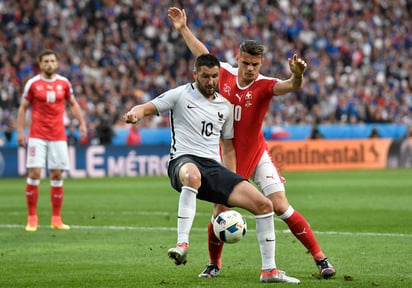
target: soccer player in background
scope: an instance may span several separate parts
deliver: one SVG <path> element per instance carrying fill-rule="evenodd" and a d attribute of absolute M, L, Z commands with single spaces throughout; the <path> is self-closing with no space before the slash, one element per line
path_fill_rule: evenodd
<path fill-rule="evenodd" d="M 189 244 L 189 235 L 196 212 L 196 198 L 214 203 L 243 208 L 254 214 L 256 218 L 256 232 L 261 254 L 262 261 L 260 282 L 274 282 L 301 283 L 298 279 L 286 276 L 284 272 L 277 269 L 274 258 L 275 238 L 272 203 L 246 179 L 233 172 L 236 168 L 236 157 L 233 145 L 233 107 L 226 99 L 216 92 L 219 78 L 220 68 L 219 60 L 211 54 L 199 54 L 195 62 L 195 68 L 193 75 L 196 83 L 189 83 L 167 91 L 153 100 L 143 104 L 135 106 L 122 117 L 126 123 L 136 123 L 144 117 L 170 111 L 171 131 L 171 137 L 170 160 L 168 166 L 168 175 L 174 189 L 180 192 L 179 201 L 177 227 L 178 237 L 176 247 L 168 249 L 168 256 L 178 265 L 186 263 Z M 220 140 L 222 144 L 222 158 L 219 149 Z"/>
<path fill-rule="evenodd" d="M 259 73 L 260 68 L 263 64 L 264 48 L 259 42 L 252 40 L 247 40 L 240 45 L 239 52 L 236 58 L 238 67 L 236 68 L 227 63 L 221 62 L 221 74 L 219 84 L 219 92 L 234 105 L 234 145 L 238 161 L 236 172 L 247 179 L 251 178 L 258 186 L 266 197 L 271 200 L 276 215 L 286 223 L 293 234 L 310 252 L 320 272 L 322 278 L 326 279 L 334 276 L 336 272 L 322 251 L 312 230 L 305 218 L 290 205 L 286 196 L 284 184 L 285 180 L 280 174 L 279 170 L 273 162 L 267 148 L 267 144 L 264 138 L 262 130 L 263 120 L 269 106 L 272 97 L 282 95 L 300 89 L 303 82 L 303 74 L 307 66 L 306 62 L 295 55 L 288 60 L 292 74 L 290 78 L 285 80 L 265 76 Z M 209 52 L 207 48 L 200 40 L 196 38 L 187 25 L 187 18 L 184 10 L 172 6 L 168 11 L 168 16 L 174 26 L 180 33 L 191 51 L 195 56 Z M 199 277 L 213 277 L 219 275 L 222 264 L 221 256 L 223 245 L 214 234 L 212 222 L 210 222 L 208 228 L 209 263 Z M 214 204 L 213 218 L 223 211 L 229 209 L 222 205 Z"/>
<path fill-rule="evenodd" d="M 72 113 L 79 123 L 79 130 L 82 136 L 87 134 L 86 124 L 79 105 L 74 96 L 72 86 L 68 79 L 58 74 L 58 55 L 52 50 L 45 49 L 41 52 L 38 58 L 40 73 L 28 80 L 25 85 L 20 105 L 18 110 L 17 127 L 19 145 L 23 147 L 27 146 L 27 155 L 26 166 L 28 170 L 28 176 L 26 180 L 26 198 L 28 213 L 26 231 L 37 231 L 38 223 L 37 207 L 41 174 L 42 168 L 48 167 L 50 180 L 50 196 L 52 209 L 51 228 L 62 230 L 69 230 L 70 226 L 64 224 L 61 218 L 61 211 L 63 200 L 63 171 L 69 169 L 67 138 L 63 120 L 66 102 L 70 105 Z M 31 124 L 27 144 L 25 134 L 26 112 L 31 104 Z"/>

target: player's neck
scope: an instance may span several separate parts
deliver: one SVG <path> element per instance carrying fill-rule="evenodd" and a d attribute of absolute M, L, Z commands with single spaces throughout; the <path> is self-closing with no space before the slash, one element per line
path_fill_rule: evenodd
<path fill-rule="evenodd" d="M 56 76 L 56 74 L 55 73 L 51 74 L 41 73 L 40 76 L 44 79 L 49 80 L 53 80 Z"/>
<path fill-rule="evenodd" d="M 241 87 L 245 87 L 247 86 L 255 80 L 249 80 L 242 78 L 238 77 L 237 81 L 239 86 Z"/>
<path fill-rule="evenodd" d="M 200 89 L 199 91 L 198 85 L 196 82 L 195 85 L 200 94 L 202 94 L 205 98 L 209 100 L 213 100 L 216 99 L 217 95 L 216 97 L 216 92 L 215 92 L 212 94 L 207 94 L 203 93 Z"/>

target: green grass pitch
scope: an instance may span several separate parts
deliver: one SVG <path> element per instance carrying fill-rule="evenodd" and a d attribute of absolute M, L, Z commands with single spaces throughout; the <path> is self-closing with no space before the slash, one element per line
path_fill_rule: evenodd
<path fill-rule="evenodd" d="M 239 209 L 246 217 L 249 229 L 244 240 L 238 243 L 225 246 L 223 256 L 223 269 L 220 277 L 200 280 L 197 276 L 208 262 L 206 227 L 211 215 L 211 203 L 197 201 L 197 213 L 190 238 L 190 247 L 187 266 L 176 266 L 167 258 L 167 250 L 175 245 L 178 193 L 171 188 L 167 177 L 150 177 L 83 179 L 65 179 L 65 200 L 62 214 L 64 221 L 72 226 L 71 231 L 57 231 L 49 229 L 51 213 L 49 197 L 49 178 L 41 181 L 38 214 L 40 227 L 36 233 L 25 232 L 26 208 L 24 192 L 25 179 L 0 179 L 0 287 L 223 287 L 261 287 L 259 280 L 260 259 L 255 231 L 255 220 L 249 212 Z M 292 172 L 284 173 L 288 198 L 294 208 L 303 214 L 311 225 L 323 250 L 337 269 L 337 274 L 334 279 L 322 280 L 315 278 L 317 271 L 310 255 L 288 230 L 284 223 L 276 219 L 275 223 L 277 236 L 276 261 L 279 268 L 301 280 L 301 287 L 412 287 L 411 265 L 412 261 L 412 169 L 392 169 L 390 170 L 315 172 Z"/>

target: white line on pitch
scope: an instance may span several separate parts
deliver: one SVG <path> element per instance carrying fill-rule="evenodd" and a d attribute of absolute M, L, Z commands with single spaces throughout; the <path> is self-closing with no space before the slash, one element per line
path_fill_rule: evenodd
<path fill-rule="evenodd" d="M 176 227 L 150 227 L 128 226 L 90 226 L 70 225 L 72 228 L 77 229 L 102 230 L 125 230 L 148 231 L 160 230 L 165 231 L 176 231 Z M 363 232 L 356 232 L 334 231 L 312 231 L 316 234 L 322 235 L 338 235 L 361 236 L 370 236 L 393 237 L 403 237 L 412 238 L 412 234 L 392 233 Z M 13 228 L 24 229 L 25 225 L 9 224 L 0 224 L 0 228 Z M 191 231 L 206 231 L 206 228 L 201 228 L 193 227 Z M 290 230 L 286 229 L 287 230 L 276 230 L 277 233 L 290 233 Z M 50 228 L 47 226 L 39 225 L 39 228 Z M 249 232 L 253 232 L 256 230 L 248 229 Z"/>

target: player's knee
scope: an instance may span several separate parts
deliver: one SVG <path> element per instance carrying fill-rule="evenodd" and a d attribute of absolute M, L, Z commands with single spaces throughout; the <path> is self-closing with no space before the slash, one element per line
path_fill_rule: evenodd
<path fill-rule="evenodd" d="M 277 192 L 268 196 L 268 197 L 271 201 L 273 206 L 273 210 L 277 216 L 281 215 L 286 212 L 286 211 L 290 205 L 286 197 L 284 192 Z"/>
<path fill-rule="evenodd" d="M 265 197 L 264 196 L 262 200 L 257 203 L 257 212 L 264 214 L 273 212 L 273 206 L 271 201 Z"/>
<path fill-rule="evenodd" d="M 180 174 L 180 180 L 183 186 L 186 186 L 191 187 L 195 189 L 197 189 L 200 187 L 201 183 L 201 176 L 199 172 L 198 174 L 198 171 L 191 170 L 187 170 L 181 173 Z"/>
<path fill-rule="evenodd" d="M 58 181 L 62 180 L 63 176 L 63 171 L 61 170 L 50 170 L 50 180 L 54 181 Z"/>
<path fill-rule="evenodd" d="M 225 211 L 228 211 L 229 209 L 228 207 L 221 204 L 214 204 L 213 209 L 213 216 L 216 217 L 221 213 Z"/>
<path fill-rule="evenodd" d="M 41 169 L 36 168 L 32 168 L 29 170 L 28 177 L 34 180 L 40 179 L 41 175 Z"/>

